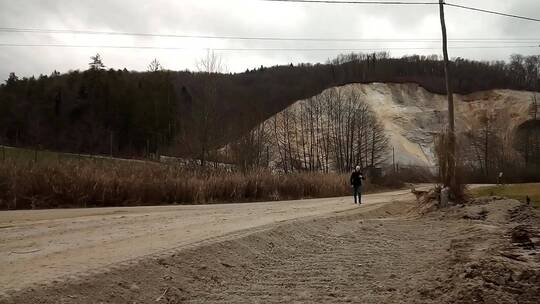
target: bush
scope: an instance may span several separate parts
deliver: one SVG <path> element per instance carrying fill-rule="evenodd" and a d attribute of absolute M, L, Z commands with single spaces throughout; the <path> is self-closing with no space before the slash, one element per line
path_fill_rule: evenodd
<path fill-rule="evenodd" d="M 41 164 L 40 163 L 0 162 L 0 209 L 25 209 L 71 207 L 94 207 L 172 204 L 191 204 L 293 199 L 326 197 L 350 195 L 349 175 L 333 173 L 299 173 L 280 175 L 263 170 L 246 173 L 215 171 L 198 171 L 183 169 L 173 166 L 153 163 L 99 162 L 89 160 Z M 372 189 L 368 183 L 366 190 Z"/>

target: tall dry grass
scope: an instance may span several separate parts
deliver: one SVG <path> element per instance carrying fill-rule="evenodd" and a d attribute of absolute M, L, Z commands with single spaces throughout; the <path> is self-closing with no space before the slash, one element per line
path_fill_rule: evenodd
<path fill-rule="evenodd" d="M 156 164 L 107 163 L 87 161 L 74 161 L 70 162 L 41 164 L 13 162 L 0 162 L 0 209 L 24 209 L 74 207 L 128 206 L 170 204 L 192 204 L 294 199 L 350 195 L 349 176 L 344 174 L 302 173 L 283 175 L 276 175 L 266 171 L 258 171 L 245 174 L 237 172 L 213 172 L 191 171 L 168 165 Z"/>

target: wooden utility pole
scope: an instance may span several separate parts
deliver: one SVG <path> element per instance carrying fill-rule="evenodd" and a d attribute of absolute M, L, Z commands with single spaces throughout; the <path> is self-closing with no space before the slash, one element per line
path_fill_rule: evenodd
<path fill-rule="evenodd" d="M 439 0 L 440 16 L 442 35 L 442 42 L 444 62 L 445 75 L 447 96 L 448 100 L 448 124 L 449 122 L 448 137 L 445 160 L 447 163 L 447 171 L 444 177 L 444 182 L 445 186 L 451 186 L 455 185 L 455 134 L 454 104 L 453 99 L 453 94 L 451 84 L 451 76 L 450 65 L 448 56 L 446 27 L 445 23 L 444 8 L 444 0 Z"/>

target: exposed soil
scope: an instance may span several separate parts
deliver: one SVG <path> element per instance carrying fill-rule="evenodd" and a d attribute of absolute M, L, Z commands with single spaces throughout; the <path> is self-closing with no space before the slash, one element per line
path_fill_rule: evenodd
<path fill-rule="evenodd" d="M 485 203 L 451 207 L 442 211 L 433 211 L 419 216 L 414 207 L 415 203 L 380 204 L 377 208 L 362 207 L 268 226 L 245 235 L 151 256 L 132 263 L 118 265 L 97 273 L 41 286 L 19 290 L 2 299 L 0 303 L 241 303 L 513 303 L 540 303 L 540 221 L 533 210 L 513 200 L 497 200 Z"/>
<path fill-rule="evenodd" d="M 96 273 L 121 264 L 132 264 L 141 259 L 159 254 L 172 253 L 182 249 L 239 237 L 289 221 L 309 217 L 316 217 L 335 212 L 356 209 L 351 197 L 236 204 L 227 204 L 183 206 L 131 207 L 107 208 L 5 211 L 0 213 L 0 294 L 48 283 L 54 281 L 70 280 L 74 276 Z M 360 209 L 365 212 L 386 204 L 403 202 L 413 198 L 409 190 L 401 190 L 376 194 L 365 195 L 363 199 L 365 204 Z"/>

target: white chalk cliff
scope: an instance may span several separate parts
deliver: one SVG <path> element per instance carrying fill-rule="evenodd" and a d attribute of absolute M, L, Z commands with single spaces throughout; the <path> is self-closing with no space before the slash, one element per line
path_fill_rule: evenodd
<path fill-rule="evenodd" d="M 416 165 L 433 167 L 435 163 L 434 150 L 434 134 L 441 132 L 445 127 L 447 119 L 447 103 L 445 95 L 433 94 L 416 84 L 409 83 L 401 84 L 378 83 L 370 84 L 349 84 L 335 89 L 342 90 L 355 90 L 362 100 L 369 104 L 383 125 L 390 140 L 390 145 L 394 147 L 396 162 L 405 165 Z M 454 95 L 457 132 L 469 130 L 479 127 L 481 116 L 489 115 L 501 136 L 510 138 L 517 127 L 528 120 L 528 110 L 532 102 L 533 92 L 509 90 L 488 90 L 465 95 Z M 302 101 L 298 101 L 289 107 L 298 107 Z M 390 156 L 387 161 L 392 161 Z"/>

